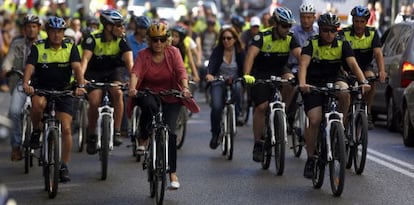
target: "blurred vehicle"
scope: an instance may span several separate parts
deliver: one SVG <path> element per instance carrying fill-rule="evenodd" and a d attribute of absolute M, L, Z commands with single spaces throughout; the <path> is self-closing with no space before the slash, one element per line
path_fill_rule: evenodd
<path fill-rule="evenodd" d="M 405 90 L 403 96 L 403 123 L 402 128 L 403 126 L 403 130 L 402 132 L 404 145 L 408 147 L 414 147 L 414 82 L 413 80 Z M 407 74 L 412 81 L 414 78 L 414 70 L 413 70 L 408 73 Z"/>
<path fill-rule="evenodd" d="M 409 85 L 412 80 L 408 74 L 414 71 L 414 21 L 406 21 L 404 22 L 392 25 L 382 38 L 385 39 L 383 43 L 382 49 L 384 57 L 385 70 L 388 74 L 389 78 L 387 82 L 385 83 L 376 82 L 376 91 L 374 100 L 371 111 L 372 116 L 374 121 L 378 119 L 377 116 L 380 114 L 386 114 L 386 125 L 389 130 L 394 131 L 402 131 L 403 101 L 403 93 L 405 88 Z M 375 60 L 373 62 L 374 70 L 378 71 L 378 70 Z"/>

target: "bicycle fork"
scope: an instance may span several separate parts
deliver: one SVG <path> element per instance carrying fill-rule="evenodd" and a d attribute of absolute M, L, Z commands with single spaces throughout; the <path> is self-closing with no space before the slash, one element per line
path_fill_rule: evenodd
<path fill-rule="evenodd" d="M 333 157 L 332 155 L 331 142 L 330 134 L 331 126 L 332 122 L 339 122 L 342 126 L 343 122 L 343 114 L 339 112 L 335 111 L 330 111 L 332 112 L 325 113 L 325 121 L 326 125 L 325 130 L 325 136 L 327 148 L 327 161 L 332 161 Z M 330 120 L 331 116 L 338 116 L 333 119 L 331 119 Z"/>
<path fill-rule="evenodd" d="M 269 121 L 271 133 L 271 145 L 275 145 L 276 144 L 275 129 L 273 125 L 274 125 L 274 116 L 276 111 L 281 111 L 283 114 L 283 118 L 286 119 L 285 106 L 285 102 L 275 101 L 269 103 L 270 110 L 269 119 L 270 117 Z M 284 134 L 284 143 L 287 143 L 287 123 L 285 123 L 283 124 Z"/>
<path fill-rule="evenodd" d="M 114 125 L 114 121 L 113 116 L 114 108 L 111 107 L 107 105 L 106 105 L 98 108 L 98 112 L 99 114 L 97 123 L 96 132 L 98 136 L 97 141 L 97 148 L 100 149 L 101 147 L 101 138 L 102 134 L 101 130 L 102 122 L 102 117 L 106 115 L 110 117 L 111 120 L 110 125 L 110 131 L 109 146 L 109 150 L 113 150 L 113 139 Z"/>

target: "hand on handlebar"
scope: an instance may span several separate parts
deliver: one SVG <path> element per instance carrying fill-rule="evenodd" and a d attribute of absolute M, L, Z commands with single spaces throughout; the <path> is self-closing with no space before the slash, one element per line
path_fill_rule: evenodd
<path fill-rule="evenodd" d="M 305 93 L 308 93 L 312 90 L 310 89 L 314 86 L 307 84 L 300 84 L 299 87 L 301 91 Z"/>
<path fill-rule="evenodd" d="M 371 86 L 368 84 L 363 84 L 361 85 L 362 89 L 362 93 L 364 94 L 370 91 L 371 90 Z"/>
<path fill-rule="evenodd" d="M 27 83 L 23 83 L 23 89 L 25 93 L 29 95 L 33 95 L 34 93 L 34 88 L 28 84 Z"/>
<path fill-rule="evenodd" d="M 248 74 L 245 74 L 243 77 L 246 83 L 249 84 L 253 84 L 255 81 L 255 77 Z"/>

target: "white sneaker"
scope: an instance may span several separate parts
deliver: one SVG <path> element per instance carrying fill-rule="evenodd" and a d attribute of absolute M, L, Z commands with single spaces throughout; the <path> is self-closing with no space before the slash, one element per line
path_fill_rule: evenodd
<path fill-rule="evenodd" d="M 146 149 L 145 146 L 141 145 L 139 146 L 138 146 L 136 150 L 136 154 L 140 155 L 144 155 L 145 149 Z"/>
<path fill-rule="evenodd" d="M 177 181 L 173 181 L 171 182 L 169 187 L 171 188 L 169 189 L 175 189 L 173 190 L 180 188 L 180 183 Z"/>

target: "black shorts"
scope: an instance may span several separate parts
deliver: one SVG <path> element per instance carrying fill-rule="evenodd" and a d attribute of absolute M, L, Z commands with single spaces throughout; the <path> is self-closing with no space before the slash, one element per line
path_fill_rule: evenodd
<path fill-rule="evenodd" d="M 251 89 L 251 98 L 255 105 L 256 106 L 257 106 L 271 99 L 274 93 L 274 89 L 272 89 L 270 85 L 264 84 L 255 84 Z"/>
<path fill-rule="evenodd" d="M 68 114 L 72 116 L 74 115 L 74 98 L 70 96 L 61 96 L 63 97 L 56 98 L 55 101 L 55 106 L 56 111 L 61 112 L 67 113 Z"/>
<path fill-rule="evenodd" d="M 85 75 L 85 79 L 89 81 L 94 80 L 97 82 L 112 82 L 117 81 L 122 82 L 123 80 L 122 74 L 123 72 L 122 67 L 117 67 L 110 70 L 103 70 L 87 69 Z"/>

